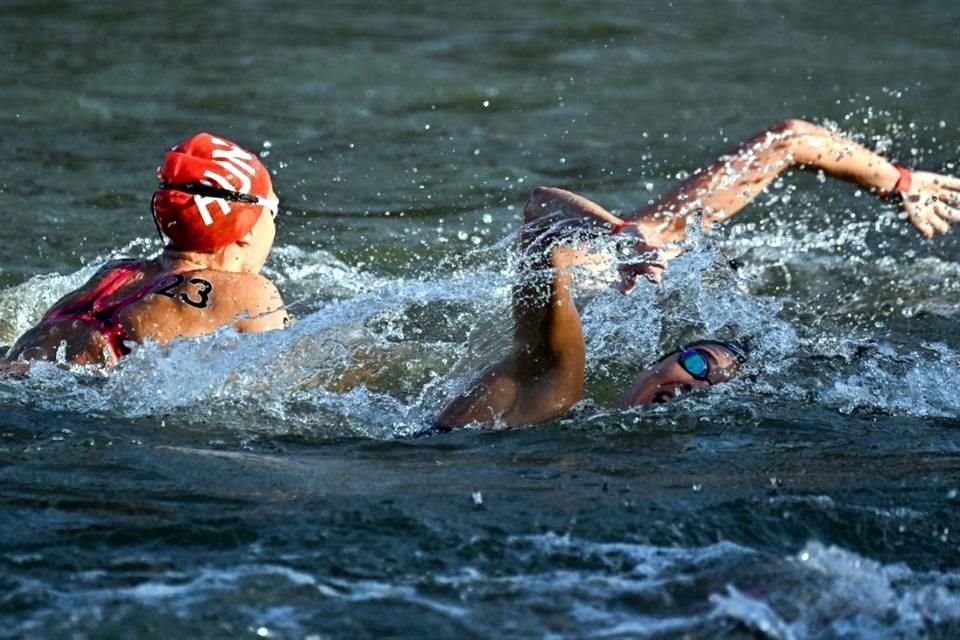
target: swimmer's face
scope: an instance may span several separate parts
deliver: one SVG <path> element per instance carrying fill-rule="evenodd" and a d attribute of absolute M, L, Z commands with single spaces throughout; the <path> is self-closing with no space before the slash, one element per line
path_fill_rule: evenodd
<path fill-rule="evenodd" d="M 687 392 L 706 388 L 732 379 L 738 372 L 743 356 L 736 353 L 734 349 L 717 342 L 704 341 L 690 344 L 683 349 L 668 354 L 642 372 L 631 391 L 626 395 L 622 403 L 625 406 L 648 405 L 667 402 Z M 700 379 L 689 372 L 688 367 L 698 373 L 704 370 L 707 379 Z M 707 369 L 699 368 L 705 361 Z M 686 361 L 687 367 L 683 366 L 682 359 Z"/>

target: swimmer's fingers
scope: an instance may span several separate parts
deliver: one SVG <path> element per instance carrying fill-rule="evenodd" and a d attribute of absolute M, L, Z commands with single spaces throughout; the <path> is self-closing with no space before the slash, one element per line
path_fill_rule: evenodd
<path fill-rule="evenodd" d="M 903 194 L 903 208 L 910 223 L 921 235 L 928 239 L 932 238 L 935 233 L 933 228 L 924 212 L 918 196 L 914 196 L 907 194 Z"/>
<path fill-rule="evenodd" d="M 960 221 L 960 209 L 958 209 L 957 201 L 960 194 L 960 179 L 929 172 L 913 172 L 909 191 L 901 194 L 904 208 L 909 220 L 916 230 L 929 239 L 940 233 L 947 233 L 950 229 L 950 223 Z"/>
<path fill-rule="evenodd" d="M 929 172 L 913 172 L 911 177 L 914 185 L 918 179 L 922 185 L 931 188 L 940 188 L 956 192 L 960 192 L 960 178 L 948 175 Z"/>
<path fill-rule="evenodd" d="M 917 196 L 904 198 L 904 207 L 911 223 L 917 231 L 921 233 L 925 238 L 930 239 L 938 234 L 947 233 L 950 229 L 950 223 L 956 220 L 960 220 L 960 216 L 956 216 L 948 211 L 937 198 L 930 198 L 922 199 Z"/>
<path fill-rule="evenodd" d="M 941 213 L 941 210 L 938 204 L 932 203 L 928 206 L 933 213 L 929 216 L 930 223 L 938 233 L 946 233 L 950 231 L 950 225 L 949 220 L 944 217 Z"/>
<path fill-rule="evenodd" d="M 905 208 L 912 224 L 926 237 L 930 238 L 940 233 L 948 233 L 951 224 L 960 222 L 960 178 L 929 172 L 914 172 L 912 176 L 911 187 L 908 193 L 902 194 Z"/>
<path fill-rule="evenodd" d="M 938 191 L 936 198 L 938 201 L 936 207 L 938 215 L 952 223 L 960 222 L 960 192 L 951 190 L 945 187 Z"/>
<path fill-rule="evenodd" d="M 618 289 L 621 293 L 628 294 L 635 288 L 637 278 L 642 277 L 654 284 L 659 284 L 662 280 L 662 275 L 668 265 L 660 251 L 652 250 L 643 255 L 640 260 L 633 260 L 618 265 L 618 271 L 621 279 Z"/>
<path fill-rule="evenodd" d="M 635 289 L 636 283 L 636 277 L 632 275 L 621 272 L 621 279 L 617 287 L 617 290 L 624 295 L 628 295 Z"/>
<path fill-rule="evenodd" d="M 949 200 L 960 197 L 960 179 L 952 176 L 928 172 L 919 171 L 911 173 L 911 188 L 903 197 L 914 195 L 923 198 L 934 196 L 942 200 Z"/>
<path fill-rule="evenodd" d="M 952 223 L 960 222 L 960 202 L 954 202 L 948 201 L 941 203 L 942 207 L 947 219 Z"/>
<path fill-rule="evenodd" d="M 935 213 L 943 220 L 949 223 L 953 223 L 960 222 L 960 206 L 948 200 L 941 200 L 934 205 Z"/>

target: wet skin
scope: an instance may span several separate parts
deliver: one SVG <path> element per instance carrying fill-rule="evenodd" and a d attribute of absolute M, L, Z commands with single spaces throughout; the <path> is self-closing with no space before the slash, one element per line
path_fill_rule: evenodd
<path fill-rule="evenodd" d="M 622 407 L 642 406 L 667 402 L 686 392 L 705 388 L 733 379 L 741 366 L 737 355 L 727 348 L 718 344 L 699 344 L 692 347 L 705 355 L 709 364 L 709 373 L 708 380 L 700 380 L 694 377 L 681 366 L 679 349 L 665 356 L 642 372 L 632 388 L 621 401 Z"/>

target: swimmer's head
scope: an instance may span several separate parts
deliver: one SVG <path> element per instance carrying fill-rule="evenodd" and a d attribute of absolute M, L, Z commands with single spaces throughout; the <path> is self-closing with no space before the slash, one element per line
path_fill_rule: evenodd
<path fill-rule="evenodd" d="M 178 144 L 165 154 L 164 162 L 158 169 L 160 184 L 152 199 L 151 209 L 159 231 L 169 239 L 171 245 L 183 251 L 213 252 L 241 239 L 249 233 L 266 210 L 276 216 L 278 203 L 272 188 L 269 172 L 254 154 L 227 140 L 205 133 L 199 133 Z"/>
<path fill-rule="evenodd" d="M 641 373 L 633 388 L 624 399 L 623 404 L 628 406 L 658 404 L 669 401 L 684 393 L 729 381 L 739 373 L 740 367 L 747 359 L 744 350 L 735 344 L 712 340 L 700 340 L 686 345 L 664 356 Z"/>

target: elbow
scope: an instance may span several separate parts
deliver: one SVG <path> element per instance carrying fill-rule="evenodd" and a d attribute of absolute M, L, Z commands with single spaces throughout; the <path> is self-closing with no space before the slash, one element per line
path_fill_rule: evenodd
<path fill-rule="evenodd" d="M 776 134 L 799 135 L 808 134 L 813 132 L 817 129 L 816 125 L 801 119 L 794 118 L 790 118 L 780 122 L 769 129 L 770 132 Z"/>
<path fill-rule="evenodd" d="M 770 149 L 782 155 L 786 163 L 791 165 L 807 163 L 804 151 L 808 148 L 810 140 L 817 137 L 822 131 L 819 127 L 801 119 L 791 118 L 782 121 L 767 130 L 765 143 Z"/>
<path fill-rule="evenodd" d="M 566 192 L 559 188 L 544 186 L 537 186 L 531 191 L 523 210 L 524 222 L 527 223 L 535 221 L 550 212 L 548 208 L 555 203 L 556 199 Z"/>

